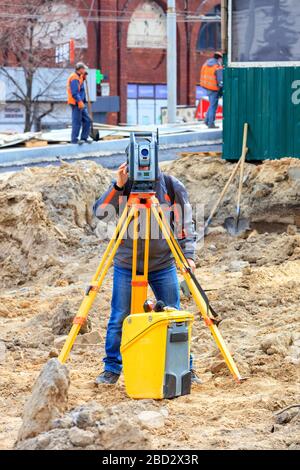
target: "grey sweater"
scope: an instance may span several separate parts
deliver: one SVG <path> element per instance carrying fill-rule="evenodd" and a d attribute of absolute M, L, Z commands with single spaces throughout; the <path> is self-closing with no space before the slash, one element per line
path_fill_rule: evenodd
<path fill-rule="evenodd" d="M 172 224 L 179 243 L 186 257 L 190 259 L 195 259 L 195 250 L 197 235 L 195 231 L 192 216 L 192 210 L 185 187 L 178 179 L 172 176 L 173 187 L 175 195 L 174 214 L 174 220 Z M 149 272 L 161 270 L 168 267 L 174 263 L 174 259 L 167 243 L 163 236 L 158 229 L 156 220 L 152 214 L 151 223 L 151 229 L 149 261 Z M 123 197 L 123 191 L 117 191 L 114 186 L 114 180 L 108 189 L 95 203 L 93 208 L 95 216 L 104 221 L 110 220 L 113 214 L 122 212 L 126 202 L 126 197 Z M 133 242 L 132 239 L 132 221 L 126 234 L 116 254 L 114 262 L 116 266 L 131 269 L 132 265 Z M 171 200 L 168 194 L 163 174 L 160 174 L 159 180 L 156 185 L 156 196 L 160 203 L 168 220 L 172 220 L 170 214 Z M 138 241 L 138 258 L 137 267 L 139 273 L 143 271 L 145 241 L 142 234 Z"/>

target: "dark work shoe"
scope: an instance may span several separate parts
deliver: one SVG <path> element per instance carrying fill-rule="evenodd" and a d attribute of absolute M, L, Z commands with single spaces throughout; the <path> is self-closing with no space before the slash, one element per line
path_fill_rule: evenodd
<path fill-rule="evenodd" d="M 198 376 L 195 370 L 193 369 L 191 369 L 191 380 L 192 384 L 201 384 L 203 383 L 199 377 Z"/>
<path fill-rule="evenodd" d="M 121 375 L 111 372 L 107 371 L 103 371 L 95 380 L 95 384 L 98 385 L 103 384 L 112 385 L 116 384 L 120 376 Z"/>
<path fill-rule="evenodd" d="M 216 124 L 212 124 L 208 126 L 208 128 L 213 129 L 217 129 L 220 127 L 215 125 Z"/>

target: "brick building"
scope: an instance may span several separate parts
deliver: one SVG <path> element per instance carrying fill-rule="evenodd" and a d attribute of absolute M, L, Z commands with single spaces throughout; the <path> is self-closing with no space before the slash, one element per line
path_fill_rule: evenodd
<path fill-rule="evenodd" d="M 120 122 L 145 123 L 159 119 L 161 106 L 165 106 L 167 97 L 166 80 L 166 16 L 167 0 L 101 0 L 97 2 L 98 14 L 103 20 L 95 25 L 95 21 L 90 21 L 88 26 L 89 48 L 87 55 L 87 61 L 94 67 L 100 66 L 103 73 L 107 75 L 110 88 L 110 95 L 120 96 L 120 115 L 113 114 L 109 115 L 108 121 L 112 123 Z M 200 67 L 214 49 L 219 49 L 221 45 L 221 22 L 200 22 L 199 19 L 193 21 L 192 15 L 220 15 L 220 0 L 176 0 L 178 22 L 178 105 L 195 105 L 197 88 Z M 97 46 L 100 52 L 97 58 Z M 109 22 L 111 16 L 116 18 Z M 94 18 L 95 12 L 90 15 Z"/>
<path fill-rule="evenodd" d="M 97 118 L 107 113 L 106 121 L 113 124 L 120 122 L 133 124 L 159 123 L 161 118 L 161 108 L 167 106 L 166 63 L 167 30 L 166 19 L 167 0 L 64 0 L 50 3 L 50 11 L 43 16 L 43 9 L 39 10 L 40 20 L 48 24 L 49 18 L 56 24 L 62 23 L 63 27 L 58 35 L 44 36 L 44 29 L 40 30 L 38 39 L 41 48 L 48 50 L 53 63 L 41 64 L 41 75 L 52 76 L 47 72 L 47 67 L 53 68 L 52 72 L 60 77 L 61 84 L 56 83 L 55 95 L 42 98 L 39 107 L 45 109 L 54 102 L 54 111 L 43 118 L 42 127 L 62 127 L 69 124 L 70 114 L 65 105 L 65 75 L 70 73 L 68 46 L 71 39 L 75 40 L 75 60 L 84 59 L 92 70 L 89 77 L 92 99 L 97 100 L 93 107 Z M 199 15 L 220 17 L 220 0 L 176 0 L 177 13 L 178 49 L 178 104 L 195 106 L 200 67 L 212 51 L 221 47 L 221 19 L 200 22 Z M 14 84 L 0 77 L 0 127 L 21 129 L 24 118 L 24 111 L 13 96 Z M 16 68 L 15 74 L 21 73 L 19 65 L 6 54 L 0 51 L 0 66 Z M 106 89 L 110 96 L 99 96 L 104 94 L 104 86 L 95 88 L 95 69 L 100 69 L 105 76 Z M 38 86 L 40 82 L 45 80 L 35 78 L 34 86 Z M 0 6 L 5 12 L 5 2 L 0 0 Z M 1 94 L 1 87 L 7 91 Z"/>

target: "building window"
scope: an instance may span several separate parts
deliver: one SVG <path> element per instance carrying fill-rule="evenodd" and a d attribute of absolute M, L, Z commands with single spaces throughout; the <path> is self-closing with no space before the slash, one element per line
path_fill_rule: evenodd
<path fill-rule="evenodd" d="M 67 63 L 69 62 L 70 56 L 70 43 L 65 43 L 67 44 L 63 44 L 56 46 L 55 51 L 55 60 L 56 64 Z"/>
<path fill-rule="evenodd" d="M 162 108 L 167 106 L 167 84 L 128 84 L 127 91 L 127 124 L 132 125 L 141 124 L 139 125 L 162 124 Z"/>
<path fill-rule="evenodd" d="M 146 48 L 159 49 L 167 47 L 167 37 L 166 16 L 162 8 L 154 1 L 142 1 L 134 12 L 131 18 L 128 31 L 127 44 L 127 48 Z"/>
<path fill-rule="evenodd" d="M 221 6 L 219 5 L 215 7 L 209 12 L 205 15 L 208 20 L 203 20 L 203 22 L 199 32 L 197 44 L 197 50 L 200 51 L 213 50 L 217 50 L 221 48 Z"/>

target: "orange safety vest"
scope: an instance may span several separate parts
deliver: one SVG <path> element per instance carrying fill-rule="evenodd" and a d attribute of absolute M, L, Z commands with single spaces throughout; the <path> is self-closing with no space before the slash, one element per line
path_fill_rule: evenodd
<path fill-rule="evenodd" d="M 67 103 L 71 105 L 76 105 L 77 103 L 75 99 L 73 98 L 71 90 L 71 82 L 74 80 L 79 80 L 79 92 L 84 81 L 83 77 L 78 75 L 77 73 L 73 72 L 69 77 L 67 81 L 67 94 L 68 98 Z"/>
<path fill-rule="evenodd" d="M 223 67 L 217 64 L 216 64 L 212 66 L 208 66 L 206 61 L 201 70 L 200 83 L 201 87 L 214 91 L 218 91 L 219 89 L 218 83 L 217 81 L 216 72 L 218 69 L 222 69 Z"/>

